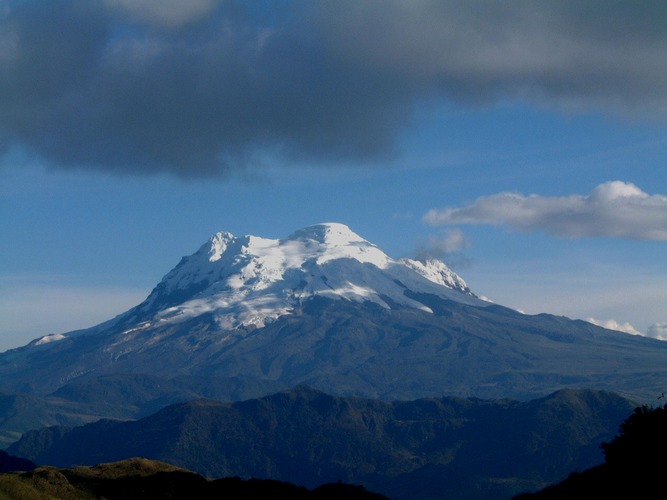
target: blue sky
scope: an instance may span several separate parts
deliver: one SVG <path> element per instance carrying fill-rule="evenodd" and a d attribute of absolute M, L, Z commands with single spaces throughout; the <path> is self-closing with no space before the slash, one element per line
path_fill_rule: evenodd
<path fill-rule="evenodd" d="M 92 326 L 140 302 L 183 255 L 191 254 L 218 230 L 280 238 L 303 226 L 326 221 L 343 222 L 394 257 L 430 254 L 441 258 L 463 277 L 475 293 L 529 313 L 546 312 L 619 323 L 656 337 L 666 334 L 667 272 L 664 255 L 667 236 L 667 60 L 667 12 L 655 3 L 595 2 L 258 2 L 247 4 L 209 0 L 171 2 L 107 0 L 86 2 L 0 2 L 0 201 L 0 349 L 15 347 L 41 335 Z"/>

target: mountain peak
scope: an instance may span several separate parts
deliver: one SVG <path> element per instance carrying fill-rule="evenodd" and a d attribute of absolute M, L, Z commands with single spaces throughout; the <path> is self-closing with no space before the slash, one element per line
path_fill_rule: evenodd
<path fill-rule="evenodd" d="M 332 246 L 336 246 L 347 245 L 352 243 L 367 242 L 363 238 L 354 232 L 346 224 L 331 222 L 327 222 L 313 225 L 303 228 L 295 232 L 286 239 L 290 240 L 299 239 L 308 240 L 312 240 L 322 244 L 326 244 Z"/>
<path fill-rule="evenodd" d="M 220 259 L 222 255 L 226 250 L 229 243 L 235 239 L 234 235 L 228 232 L 218 232 L 209 240 L 210 246 L 208 249 L 209 261 L 214 262 Z"/>
<path fill-rule="evenodd" d="M 316 296 L 337 300 L 375 303 L 385 308 L 408 307 L 432 312 L 429 306 L 416 297 L 429 295 L 476 305 L 485 305 L 468 288 L 464 281 L 439 261 L 420 262 L 407 259 L 394 260 L 377 247 L 354 232 L 344 224 L 329 222 L 305 227 L 282 239 L 271 239 L 247 235 L 239 238 L 228 232 L 218 232 L 193 255 L 186 257 L 168 273 L 143 303 L 127 313 L 126 318 L 144 324 L 179 322 L 203 314 L 212 314 L 220 325 L 226 328 L 253 325 L 260 326 L 281 316 L 294 313 L 304 301 Z"/>

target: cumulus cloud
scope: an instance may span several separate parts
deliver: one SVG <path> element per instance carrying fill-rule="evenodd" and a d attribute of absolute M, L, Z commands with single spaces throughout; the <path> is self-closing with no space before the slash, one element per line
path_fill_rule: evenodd
<path fill-rule="evenodd" d="M 124 173 L 170 172 L 182 176 L 218 175 L 258 163 L 267 153 L 286 160 L 301 159 L 318 166 L 344 161 L 372 162 L 394 153 L 397 136 L 410 122 L 414 105 L 433 98 L 480 104 L 513 97 L 573 111 L 594 110 L 665 117 L 667 106 L 667 6 L 660 2 L 552 1 L 517 2 L 432 0 L 298 1 L 281 3 L 198 0 L 187 2 L 147 0 L 61 0 L 45 2 L 3 1 L 0 5 L 0 154 L 17 149 L 42 158 L 47 164 L 104 169 Z"/>
<path fill-rule="evenodd" d="M 572 238 L 595 237 L 608 237 L 667 241 L 667 195 L 649 195 L 633 184 L 619 181 L 613 181 L 599 185 L 588 196 L 574 195 L 559 197 L 546 197 L 533 194 L 528 196 L 516 193 L 505 192 L 479 198 L 469 205 L 461 208 L 432 209 L 425 214 L 424 221 L 428 224 L 436 226 L 451 224 L 477 224 L 504 225 L 523 231 L 542 231 L 558 237 Z"/>
<path fill-rule="evenodd" d="M 605 320 L 598 320 L 594 318 L 587 318 L 586 321 L 588 322 L 607 329 L 614 330 L 634 335 L 643 335 L 633 325 L 627 322 L 625 323 L 620 323 L 613 319 Z"/>
<path fill-rule="evenodd" d="M 663 322 L 661 323 L 657 323 L 650 326 L 647 331 L 646 336 L 654 338 L 660 340 L 667 340 L 667 322 Z"/>

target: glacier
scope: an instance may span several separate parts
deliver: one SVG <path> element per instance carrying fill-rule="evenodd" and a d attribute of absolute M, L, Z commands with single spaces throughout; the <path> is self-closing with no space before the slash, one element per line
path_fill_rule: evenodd
<path fill-rule="evenodd" d="M 432 312 L 428 305 L 408 296 L 407 291 L 428 294 L 469 305 L 484 306 L 490 304 L 473 294 L 463 279 L 438 260 L 393 259 L 372 243 L 361 237 L 344 224 L 331 222 L 313 225 L 299 230 L 284 239 L 272 239 L 247 235 L 239 238 L 228 232 L 218 232 L 193 255 L 186 257 L 164 277 L 144 302 L 118 319 L 135 323 L 141 318 L 143 329 L 153 325 L 183 322 L 197 316 L 213 313 L 220 328 L 227 329 L 252 325 L 260 327 L 284 315 L 294 313 L 306 299 L 317 296 L 359 302 L 369 301 L 386 308 L 397 305 Z"/>

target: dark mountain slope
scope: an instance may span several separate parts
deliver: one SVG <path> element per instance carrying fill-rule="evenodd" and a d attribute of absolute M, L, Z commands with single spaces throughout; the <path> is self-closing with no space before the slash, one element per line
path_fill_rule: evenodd
<path fill-rule="evenodd" d="M 664 488 L 664 471 L 667 464 L 664 451 L 667 444 L 667 406 L 655 408 L 644 406 L 637 408 L 621 425 L 619 435 L 611 441 L 602 445 L 605 456 L 605 463 L 581 472 L 576 472 L 560 483 L 546 488 L 540 492 L 518 496 L 521 500 L 537 499 L 582 498 L 649 498 L 659 496 Z"/>
<path fill-rule="evenodd" d="M 0 357 L 0 375 L 3 385 L 13 391 L 35 391 L 42 394 L 62 388 L 68 381 L 93 379 L 102 375 L 132 373 L 166 378 L 195 394 L 206 395 L 207 388 L 215 387 L 216 399 L 242 399 L 305 384 L 337 394 L 389 399 L 444 395 L 528 398 L 544 395 L 564 387 L 592 388 L 615 391 L 642 401 L 653 399 L 667 385 L 667 343 L 606 330 L 587 323 L 548 315 L 528 316 L 497 306 L 482 308 L 441 300 L 437 314 L 402 308 L 388 310 L 372 304 L 360 304 L 313 298 L 306 302 L 299 314 L 284 316 L 262 328 L 250 329 L 232 338 L 215 329 L 207 317 L 200 317 L 179 325 L 151 328 L 127 338 L 120 332 L 72 337 L 47 350 L 35 349 L 6 353 Z"/>
<path fill-rule="evenodd" d="M 135 374 L 114 374 L 95 378 L 77 380 L 63 387 L 51 395 L 42 397 L 33 395 L 0 393 L 0 448 L 4 448 L 19 438 L 23 432 L 41 427 L 57 425 L 76 426 L 95 421 L 101 418 L 134 419 L 146 416 L 169 404 L 203 397 L 174 382 L 149 375 Z"/>
<path fill-rule="evenodd" d="M 402 498 L 502 498 L 529 488 L 534 489 L 564 477 L 569 471 L 591 466 L 603 460 L 598 443 L 609 438 L 633 406 L 627 401 L 609 393 L 586 391 L 561 391 L 542 399 L 523 403 L 511 400 L 490 401 L 455 398 L 424 399 L 408 402 L 389 402 L 337 397 L 305 388 L 233 404 L 203 400 L 170 406 L 149 417 L 133 422 L 102 421 L 73 429 L 56 427 L 28 433 L 8 451 L 40 463 L 65 466 L 118 460 L 140 455 L 182 466 L 209 477 L 234 476 L 277 479 L 311 487 L 326 482 L 341 480 L 365 485 L 369 489 Z"/>

